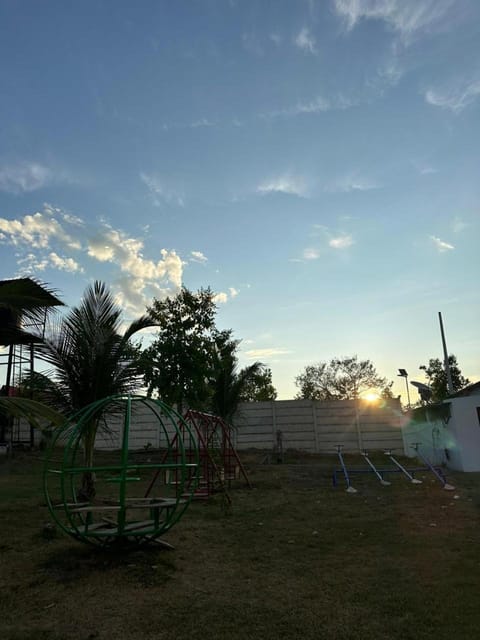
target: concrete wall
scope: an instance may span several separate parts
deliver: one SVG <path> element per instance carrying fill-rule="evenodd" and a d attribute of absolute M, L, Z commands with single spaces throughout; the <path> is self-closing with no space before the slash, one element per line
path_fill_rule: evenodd
<path fill-rule="evenodd" d="M 390 401 L 386 406 L 378 406 L 360 401 L 357 408 L 355 401 L 335 401 L 325 402 L 305 400 L 289 400 L 283 401 L 242 403 L 234 420 L 236 445 L 239 450 L 253 447 L 271 450 L 276 443 L 278 429 L 282 432 L 283 449 L 297 449 L 312 453 L 333 451 L 339 443 L 345 446 L 343 450 L 353 452 L 361 450 L 390 449 L 404 450 L 401 432 L 402 416 L 399 400 Z"/>
<path fill-rule="evenodd" d="M 308 452 L 333 452 L 338 444 L 343 444 L 345 452 L 357 452 L 361 450 L 392 449 L 404 451 L 401 430 L 403 416 L 399 402 L 395 400 L 383 408 L 365 402 L 343 401 L 322 402 L 295 400 L 243 403 L 234 421 L 233 441 L 238 449 L 257 448 L 271 451 L 277 441 L 277 431 L 281 430 L 283 449 L 296 449 Z M 153 447 L 166 446 L 166 439 L 174 434 L 170 424 L 166 424 L 165 431 L 159 429 L 155 415 L 145 407 L 139 407 L 132 419 L 129 442 L 131 449 L 143 449 L 149 445 Z M 122 420 L 113 416 L 109 421 L 108 430 L 99 429 L 95 444 L 96 449 L 110 450 L 121 448 Z"/>

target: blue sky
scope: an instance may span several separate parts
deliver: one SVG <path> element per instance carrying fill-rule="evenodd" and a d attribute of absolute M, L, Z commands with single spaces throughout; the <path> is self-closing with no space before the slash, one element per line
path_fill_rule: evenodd
<path fill-rule="evenodd" d="M 87 283 L 99 278 L 109 283 L 130 316 L 138 315 L 153 298 L 175 293 L 182 283 L 192 289 L 209 286 L 218 294 L 219 326 L 232 328 L 241 342 L 243 364 L 258 358 L 270 366 L 280 399 L 295 395 L 294 379 L 305 365 L 352 353 L 372 360 L 380 373 L 395 381 L 395 393 L 404 394 L 404 381 L 395 377 L 399 366 L 407 369 L 412 379 L 424 379 L 417 366 L 442 355 L 436 312 L 443 311 L 449 350 L 456 354 L 464 374 L 476 381 L 480 376 L 479 312 L 480 144 L 480 4 L 474 0 L 239 0 L 48 2 L 0 0 L 0 223 L 1 279 L 30 273 L 58 289 L 67 304 L 77 303 Z"/>

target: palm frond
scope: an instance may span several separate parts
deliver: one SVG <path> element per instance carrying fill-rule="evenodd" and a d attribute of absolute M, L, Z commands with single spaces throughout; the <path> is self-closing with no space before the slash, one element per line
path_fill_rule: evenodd
<path fill-rule="evenodd" d="M 43 430 L 52 426 L 58 427 L 64 424 L 67 419 L 65 415 L 40 402 L 30 399 L 18 397 L 0 397 L 0 407 L 5 413 L 10 414 L 16 417 L 25 419 L 36 428 Z"/>

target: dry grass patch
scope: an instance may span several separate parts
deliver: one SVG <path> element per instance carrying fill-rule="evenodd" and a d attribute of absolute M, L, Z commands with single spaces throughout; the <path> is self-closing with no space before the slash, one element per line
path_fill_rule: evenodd
<path fill-rule="evenodd" d="M 0 542 L 0 638 L 7 640 L 57 640 L 73 637 L 77 640 L 121 638 L 140 640 L 226 638 L 233 639 L 313 638 L 371 640 L 471 639 L 477 636 L 480 619 L 480 581 L 479 474 L 451 475 L 459 500 L 425 474 L 425 483 L 417 486 L 394 474 L 391 487 L 382 487 L 373 476 L 361 476 L 354 482 L 359 492 L 353 496 L 331 486 L 330 474 L 335 459 L 310 457 L 291 464 L 266 466 L 259 464 L 261 456 L 253 455 L 245 457 L 255 489 L 233 489 L 233 507 L 229 515 L 222 513 L 220 497 L 192 505 L 166 539 L 175 546 L 174 552 L 153 548 L 120 555 L 92 550 L 60 535 L 49 540 L 41 533 L 48 516 L 41 491 L 41 462 L 28 455 L 0 465 L 0 488 L 2 535 Z M 362 464 L 361 460 L 349 459 L 349 464 Z"/>

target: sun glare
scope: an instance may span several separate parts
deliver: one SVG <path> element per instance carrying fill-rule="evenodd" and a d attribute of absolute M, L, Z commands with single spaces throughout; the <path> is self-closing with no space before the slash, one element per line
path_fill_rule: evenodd
<path fill-rule="evenodd" d="M 370 403 L 374 403 L 378 401 L 380 398 L 379 394 L 374 392 L 368 392 L 370 393 L 366 393 L 363 397 L 363 399 Z"/>

